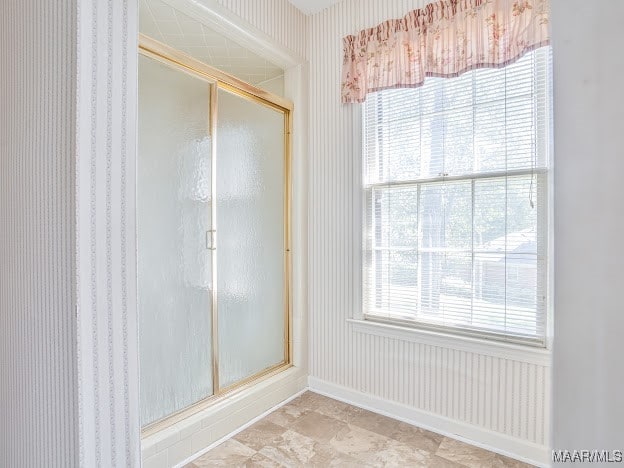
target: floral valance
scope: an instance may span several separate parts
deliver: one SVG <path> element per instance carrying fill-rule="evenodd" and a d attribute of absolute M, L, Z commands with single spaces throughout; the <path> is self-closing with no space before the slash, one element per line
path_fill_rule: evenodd
<path fill-rule="evenodd" d="M 549 7 L 548 0 L 441 0 L 411 12 L 401 19 L 389 20 L 380 25 L 343 38 L 344 56 L 342 79 L 342 103 L 363 102 L 368 93 L 391 88 L 416 87 L 422 85 L 426 76 L 453 77 L 474 68 L 501 67 L 519 59 L 524 53 L 549 43 Z"/>

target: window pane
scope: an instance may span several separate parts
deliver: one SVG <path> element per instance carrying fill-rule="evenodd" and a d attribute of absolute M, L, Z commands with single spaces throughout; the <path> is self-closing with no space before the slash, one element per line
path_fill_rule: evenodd
<path fill-rule="evenodd" d="M 500 172 L 506 169 L 505 121 L 505 101 L 495 101 L 475 106 L 475 172 Z"/>
<path fill-rule="evenodd" d="M 537 230 L 537 197 L 535 176 L 525 176 L 475 181 L 475 263 L 474 267 L 475 287 L 475 313 L 480 326 L 491 328 L 500 328 L 515 333 L 532 334 L 536 332 L 537 311 L 536 294 L 538 273 Z M 501 322 L 501 316 L 507 319 Z"/>
<path fill-rule="evenodd" d="M 408 318 L 412 317 L 418 305 L 417 294 L 418 290 L 417 261 L 418 254 L 416 250 L 404 250 L 380 249 L 374 251 L 374 283 L 378 286 L 375 292 L 373 308 L 379 311 L 385 311 L 392 310 L 394 315 L 398 315 Z"/>
<path fill-rule="evenodd" d="M 472 278 L 471 253 L 430 252 L 423 252 L 421 267 L 422 284 L 421 290 L 422 296 L 422 308 L 418 318 L 433 323 L 451 326 L 462 325 L 467 326 L 471 325 Z"/>
<path fill-rule="evenodd" d="M 475 181 L 474 206 L 474 248 L 476 252 L 490 253 L 486 250 L 501 243 L 495 241 L 498 239 L 504 239 L 506 232 L 506 182 L 505 178 L 497 178 L 493 179 L 484 179 Z"/>
<path fill-rule="evenodd" d="M 406 180 L 418 178 L 420 173 L 420 127 L 417 121 L 409 119 L 397 121 L 388 126 L 387 130 L 384 134 L 383 146 L 380 148 L 382 156 L 388 155 L 384 158 L 384 163 L 385 174 L 379 174 L 380 180 Z"/>
<path fill-rule="evenodd" d="M 389 90 L 371 97 L 366 109 L 368 121 L 376 123 L 365 132 L 365 142 L 367 158 L 366 165 L 366 175 L 368 183 L 372 183 L 385 180 L 406 180 L 418 178 L 420 174 L 420 128 L 419 89 L 401 89 L 399 90 Z"/>
<path fill-rule="evenodd" d="M 449 79 L 439 78 L 440 82 L 443 86 L 444 93 L 443 106 L 443 110 L 445 111 L 461 109 L 472 106 L 473 98 L 473 82 L 475 77 L 474 73 L 468 72 L 454 79 Z"/>
<path fill-rule="evenodd" d="M 521 99 L 519 100 L 510 100 L 506 102 L 505 117 L 506 128 L 505 130 L 506 148 L 507 170 L 514 170 L 534 167 L 537 163 L 535 156 L 535 133 L 534 129 L 535 125 L 533 117 L 534 109 L 533 102 L 528 99 Z"/>
<path fill-rule="evenodd" d="M 451 250 L 466 250 L 470 251 L 472 247 L 472 194 L 471 181 L 456 182 L 445 184 L 445 204 L 444 208 L 445 218 L 445 248 Z"/>
<path fill-rule="evenodd" d="M 426 179 L 441 176 L 444 168 L 444 117 L 441 113 L 430 116 L 424 116 L 421 122 L 421 157 L 420 178 Z"/>
<path fill-rule="evenodd" d="M 375 217 L 377 221 L 374 234 L 376 248 L 412 248 L 416 249 L 417 245 L 418 208 L 416 188 L 407 187 L 405 188 L 392 188 L 384 190 L 377 190 L 373 192 L 375 212 Z"/>
<path fill-rule="evenodd" d="M 447 175 L 458 175 L 469 174 L 474 171 L 474 160 L 473 145 L 475 138 L 473 111 L 472 107 L 466 108 L 454 109 L 446 113 L 444 119 L 444 168 L 443 172 Z"/>

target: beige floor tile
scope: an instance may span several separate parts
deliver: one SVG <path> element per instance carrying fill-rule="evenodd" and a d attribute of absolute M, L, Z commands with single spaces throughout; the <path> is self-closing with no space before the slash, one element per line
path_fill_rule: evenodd
<path fill-rule="evenodd" d="M 247 461 L 257 452 L 233 439 L 229 439 L 202 456 L 192 462 L 190 466 L 194 468 L 199 467 L 226 466 L 232 467 L 235 466 L 244 466 Z"/>
<path fill-rule="evenodd" d="M 264 419 L 286 428 L 290 427 L 295 421 L 303 415 L 313 410 L 311 410 L 303 406 L 293 405 L 290 403 L 279 408 L 268 415 Z"/>
<path fill-rule="evenodd" d="M 282 444 L 274 446 L 267 446 L 262 448 L 259 453 L 277 462 L 283 466 L 290 467 L 365 467 L 370 466 L 361 461 L 344 453 L 339 452 L 329 445 L 312 439 L 294 431 L 289 431 L 284 434 L 284 439 Z"/>
<path fill-rule="evenodd" d="M 437 456 L 450 460 L 470 468 L 491 467 L 494 461 L 495 453 L 465 443 L 451 438 L 445 437 L 440 446 L 436 452 Z"/>
<path fill-rule="evenodd" d="M 307 392 L 313 394 L 310 398 L 310 408 L 319 413 L 338 419 L 345 421 L 348 413 L 354 407 L 350 405 L 312 392 Z"/>
<path fill-rule="evenodd" d="M 347 427 L 346 423 L 337 419 L 318 413 L 315 411 L 311 411 L 301 417 L 291 425 L 291 429 L 299 433 L 318 441 L 326 443 L 330 441 L 338 432 Z"/>
<path fill-rule="evenodd" d="M 432 468 L 466 468 L 465 466 L 460 464 L 435 455 L 432 455 L 428 461 L 426 466 Z"/>
<path fill-rule="evenodd" d="M 307 391 L 290 402 L 289 401 L 288 406 L 290 406 L 305 409 L 313 409 L 321 402 L 324 397 L 319 394 Z"/>
<path fill-rule="evenodd" d="M 495 468 L 527 468 L 531 466 L 513 459 L 359 408 L 311 392 L 307 392 L 285 405 L 193 462 L 189 467 L 228 466 L 239 467 L 351 467 L 356 468 L 372 466 L 376 467 Z"/>
<path fill-rule="evenodd" d="M 347 412 L 346 417 L 346 422 L 353 425 L 384 435 L 389 434 L 394 431 L 398 421 L 394 419 L 375 413 L 359 407 L 351 406 Z"/>
<path fill-rule="evenodd" d="M 323 447 L 324 451 L 320 453 L 317 457 L 312 460 L 315 467 L 332 467 L 357 468 L 372 467 L 375 465 L 371 465 L 346 454 L 337 451 L 329 446 Z"/>
<path fill-rule="evenodd" d="M 495 454 L 492 467 L 497 468 L 530 468 L 534 466 L 499 454 Z"/>
<path fill-rule="evenodd" d="M 261 420 L 234 436 L 233 439 L 255 450 L 259 450 L 266 445 L 279 444 L 281 441 L 281 435 L 288 429 L 265 419 Z"/>
<path fill-rule="evenodd" d="M 348 423 L 388 437 L 415 448 L 435 453 L 445 436 L 443 436 L 391 418 L 371 412 L 367 410 L 351 406 L 347 413 L 346 420 Z"/>
<path fill-rule="evenodd" d="M 282 435 L 282 439 L 279 444 L 273 445 L 268 445 L 260 449 L 259 453 L 264 456 L 273 460 L 276 462 L 286 466 L 294 466 L 310 464 L 311 459 L 315 456 L 316 452 L 315 447 L 318 443 L 312 439 L 294 431 L 288 430 Z"/>
<path fill-rule="evenodd" d="M 434 453 L 436 452 L 444 438 L 444 436 L 400 421 L 398 421 L 394 429 L 388 436 L 413 448 L 419 449 Z"/>
<path fill-rule="evenodd" d="M 257 453 L 247 460 L 244 465 L 245 468 L 280 468 L 285 466 L 275 461 L 270 459 L 259 453 Z"/>
<path fill-rule="evenodd" d="M 338 451 L 374 466 L 395 466 L 399 467 L 416 466 L 427 466 L 433 454 L 422 450 L 412 448 L 397 441 L 357 426 L 350 426 L 336 435 L 330 442 L 331 446 Z"/>

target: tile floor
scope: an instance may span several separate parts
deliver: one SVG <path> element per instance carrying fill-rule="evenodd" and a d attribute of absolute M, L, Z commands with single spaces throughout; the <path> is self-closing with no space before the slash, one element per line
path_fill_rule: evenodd
<path fill-rule="evenodd" d="M 192 462 L 186 468 L 218 466 L 263 467 L 297 467 L 306 466 L 327 467 L 331 466 L 350 467 L 386 466 L 391 467 L 529 467 L 529 465 L 399 421 L 310 392 L 298 397 Z"/>

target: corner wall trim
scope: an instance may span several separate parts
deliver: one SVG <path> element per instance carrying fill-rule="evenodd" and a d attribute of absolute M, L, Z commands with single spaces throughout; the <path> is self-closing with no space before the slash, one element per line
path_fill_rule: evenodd
<path fill-rule="evenodd" d="M 310 390 L 328 397 L 384 415 L 473 445 L 541 467 L 550 467 L 550 449 L 544 446 L 496 432 L 477 426 L 448 418 L 364 393 L 310 376 L 308 380 Z"/>

